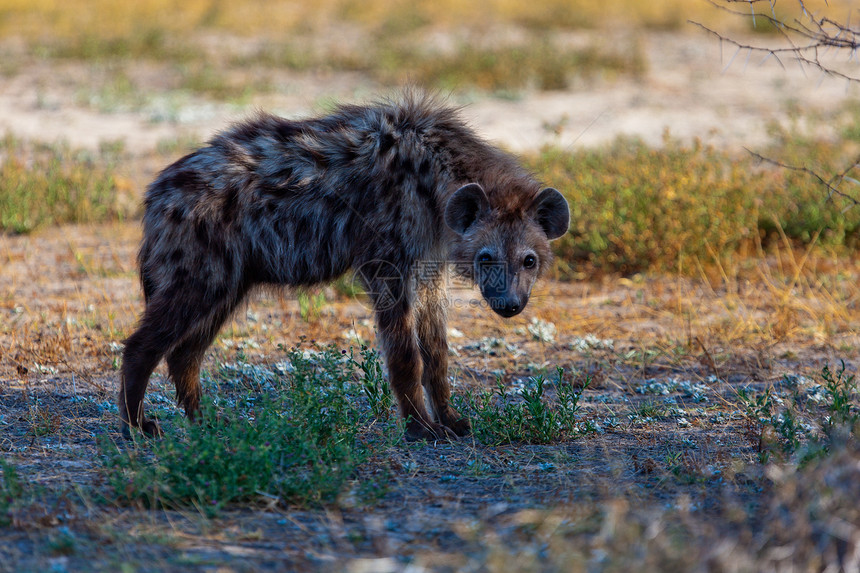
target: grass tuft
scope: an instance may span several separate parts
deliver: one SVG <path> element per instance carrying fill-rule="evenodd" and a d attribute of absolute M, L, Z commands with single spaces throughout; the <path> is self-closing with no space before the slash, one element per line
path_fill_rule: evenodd
<path fill-rule="evenodd" d="M 779 398 L 770 387 L 760 394 L 739 390 L 739 397 L 744 407 L 751 435 L 756 438 L 760 461 L 781 461 L 794 460 L 802 466 L 814 459 L 826 456 L 843 447 L 846 442 L 856 443 L 860 434 L 860 410 L 855 374 L 849 374 L 845 363 L 841 362 L 840 367 L 835 371 L 825 364 L 817 381 L 800 376 L 786 376 L 782 383 L 790 388 L 792 394 L 786 399 Z"/>
<path fill-rule="evenodd" d="M 25 146 L 10 136 L 0 139 L 0 232 L 25 233 L 41 226 L 68 223 L 92 223 L 126 215 L 117 203 L 118 185 L 110 164 L 85 151 L 73 150 L 64 145 L 38 145 Z"/>
<path fill-rule="evenodd" d="M 10 525 L 12 521 L 12 512 L 20 499 L 24 493 L 24 489 L 16 470 L 14 466 L 5 460 L 0 460 L 0 470 L 2 474 L 0 481 L 0 527 L 5 527 Z"/>

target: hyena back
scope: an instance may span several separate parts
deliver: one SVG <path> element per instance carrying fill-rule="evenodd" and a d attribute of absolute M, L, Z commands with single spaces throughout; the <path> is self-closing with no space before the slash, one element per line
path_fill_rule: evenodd
<path fill-rule="evenodd" d="M 126 340 L 118 405 L 126 434 L 130 425 L 152 435 L 161 433 L 156 421 L 144 417 L 143 400 L 150 375 L 164 356 L 180 403 L 192 419 L 199 406 L 201 359 L 219 330 L 250 291 L 260 285 L 312 285 L 329 281 L 355 268 L 372 299 L 379 336 L 389 372 L 390 383 L 407 424 L 407 439 L 451 438 L 468 434 L 470 424 L 451 407 L 448 379 L 444 272 L 415 272 L 424 264 L 453 260 L 458 273 L 476 282 L 490 306 L 502 316 L 513 316 L 524 308 L 535 280 L 551 263 L 549 241 L 566 233 L 569 222 L 568 205 L 556 189 L 543 189 L 513 158 L 484 142 L 458 117 L 457 112 L 426 97 L 406 94 L 398 100 L 366 106 L 344 106 L 326 117 L 295 121 L 264 114 L 217 135 L 209 144 L 168 166 L 149 187 L 145 199 L 144 234 L 138 260 L 146 308 L 136 331 Z M 433 409 L 425 408 L 424 390 Z"/>

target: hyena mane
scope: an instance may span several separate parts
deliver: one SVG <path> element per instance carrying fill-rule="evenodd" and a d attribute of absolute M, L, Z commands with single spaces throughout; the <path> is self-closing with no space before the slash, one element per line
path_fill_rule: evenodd
<path fill-rule="evenodd" d="M 303 286 L 324 283 L 354 269 L 370 295 L 391 384 L 406 422 L 408 438 L 448 438 L 468 433 L 470 425 L 451 408 L 447 373 L 445 272 L 424 273 L 417 270 L 453 259 L 455 271 L 476 282 L 491 308 L 505 317 L 517 314 L 524 307 L 535 279 L 547 269 L 551 260 L 549 241 L 566 232 L 569 220 L 567 204 L 557 190 L 545 188 L 512 157 L 484 141 L 459 117 L 459 111 L 425 95 L 408 92 L 397 98 L 369 105 L 346 105 L 323 117 L 295 121 L 262 113 L 217 135 L 206 145 L 165 168 L 148 188 L 144 204 L 144 232 L 138 259 L 145 306 L 138 328 L 126 341 L 119 401 L 124 430 L 138 426 L 148 433 L 159 434 L 158 424 L 144 417 L 143 400 L 150 375 L 163 356 L 176 387 L 177 399 L 191 418 L 199 408 L 199 368 L 204 353 L 225 321 L 253 289 L 267 285 Z M 432 411 L 426 409 L 423 392 L 427 392 Z"/>

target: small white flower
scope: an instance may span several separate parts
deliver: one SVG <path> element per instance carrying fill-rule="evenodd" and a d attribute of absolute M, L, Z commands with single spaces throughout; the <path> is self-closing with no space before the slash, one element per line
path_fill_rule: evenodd
<path fill-rule="evenodd" d="M 557 330 L 555 325 L 551 322 L 541 320 L 536 317 L 535 316 L 527 327 L 528 332 L 537 340 L 548 343 L 552 343 L 555 341 L 555 337 Z"/>
<path fill-rule="evenodd" d="M 571 349 L 583 352 L 595 349 L 606 349 L 610 350 L 614 349 L 614 341 L 610 339 L 602 339 L 598 338 L 592 334 L 588 334 L 583 337 L 575 337 L 571 340 L 570 345 Z"/>
<path fill-rule="evenodd" d="M 34 363 L 35 369 L 39 372 L 45 374 L 58 374 L 58 369 L 52 366 L 44 365 L 38 363 Z"/>
<path fill-rule="evenodd" d="M 341 337 L 349 341 L 353 342 L 357 344 L 364 344 L 364 339 L 359 332 L 358 332 L 354 328 L 343 331 L 341 334 Z"/>

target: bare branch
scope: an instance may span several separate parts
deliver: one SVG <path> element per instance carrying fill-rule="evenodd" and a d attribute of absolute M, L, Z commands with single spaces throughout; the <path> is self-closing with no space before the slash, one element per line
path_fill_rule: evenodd
<path fill-rule="evenodd" d="M 839 189 L 839 186 L 846 181 L 856 185 L 860 184 L 856 179 L 847 175 L 856 168 L 860 167 L 860 155 L 845 170 L 826 179 L 821 175 L 808 167 L 791 165 L 764 156 L 747 148 L 744 149 L 759 162 L 773 165 L 788 170 L 806 174 L 820 182 L 828 191 L 827 200 L 832 200 L 834 195 L 846 200 L 849 204 L 848 208 L 860 205 L 860 200 Z"/>
<path fill-rule="evenodd" d="M 779 33 L 787 45 L 779 46 L 767 46 L 742 43 L 698 22 L 689 22 L 724 42 L 734 45 L 740 50 L 765 54 L 764 62 L 772 56 L 784 67 L 780 56 L 787 56 L 799 62 L 802 67 L 806 65 L 816 68 L 828 76 L 860 83 L 860 76 L 838 70 L 821 60 L 822 55 L 831 49 L 848 52 L 847 62 L 851 62 L 860 46 L 860 28 L 851 25 L 850 17 L 843 23 L 826 16 L 816 16 L 808 10 L 803 0 L 796 0 L 801 14 L 799 19 L 788 20 L 779 18 L 775 12 L 775 0 L 705 0 L 718 9 L 747 19 L 752 14 L 754 25 L 758 18 L 773 26 Z M 750 12 L 738 10 L 731 7 L 738 4 L 748 5 Z M 756 7 L 762 4 L 768 8 L 757 12 Z"/>

